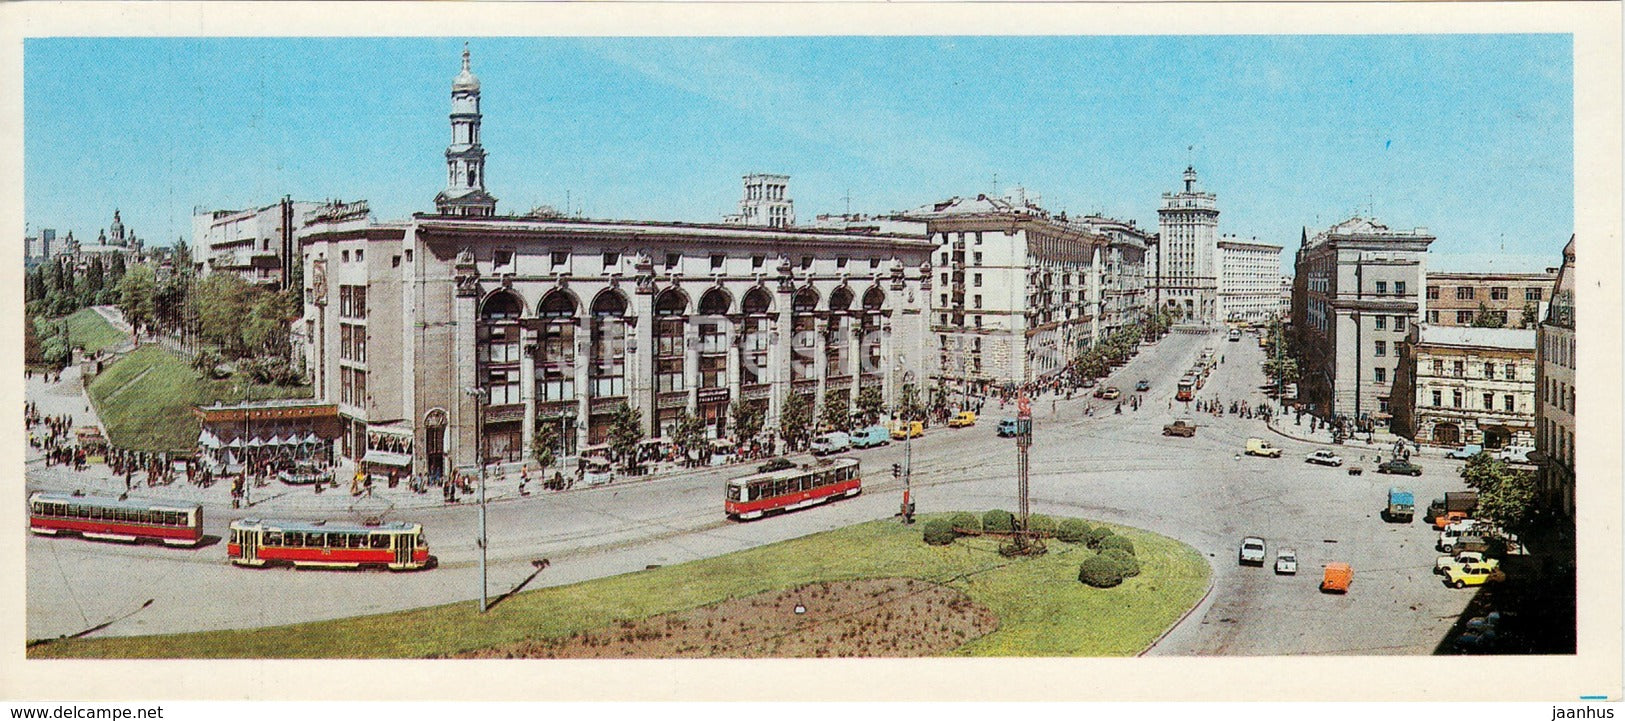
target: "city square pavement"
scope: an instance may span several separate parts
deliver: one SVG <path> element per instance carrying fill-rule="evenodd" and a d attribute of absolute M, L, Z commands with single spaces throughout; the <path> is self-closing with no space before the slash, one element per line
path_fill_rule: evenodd
<path fill-rule="evenodd" d="M 1219 334 L 1175 332 L 1143 352 L 1104 383 L 1130 391 L 1140 378 L 1152 383 L 1140 410 L 1088 397 L 1036 399 L 1031 486 L 1034 512 L 1079 516 L 1140 527 L 1181 540 L 1205 555 L 1213 568 L 1211 592 L 1197 608 L 1149 652 L 1157 655 L 1430 654 L 1473 595 L 1445 588 L 1432 574 L 1434 533 L 1422 523 L 1388 524 L 1379 518 L 1389 484 L 1410 485 L 1419 504 L 1460 486 L 1458 463 L 1428 458 L 1422 478 L 1391 479 L 1368 471 L 1362 476 L 1303 462 L 1306 453 L 1327 446 L 1354 460 L 1383 449 L 1309 443 L 1271 432 L 1262 420 L 1194 414 L 1173 399 L 1175 381 L 1207 345 L 1224 357 L 1198 398 L 1267 404 L 1260 391 L 1262 351 L 1253 343 L 1229 343 Z M 28 539 L 28 637 L 68 635 L 113 619 L 100 636 L 275 625 L 457 602 L 478 597 L 477 509 L 471 504 L 444 505 L 438 496 L 376 486 L 371 498 L 271 484 L 254 490 L 250 508 L 231 509 L 225 488 L 199 489 L 181 482 L 140 493 L 202 502 L 209 543 L 192 550 L 38 537 Z M 726 521 L 721 510 L 724 480 L 750 472 L 737 465 L 559 492 L 544 491 L 533 480 L 529 496 L 519 496 L 514 476 L 490 483 L 489 594 L 568 583 L 713 556 L 863 521 L 893 517 L 901 499 L 902 481 L 891 479 L 890 465 L 904 460 L 904 442 L 853 453 L 865 468 L 865 493 L 856 498 L 748 523 Z M 412 573 L 240 569 L 228 564 L 220 538 L 232 517 L 320 518 L 381 517 L 422 523 L 439 567 Z M 913 443 L 913 491 L 920 512 L 1015 508 L 1015 449 L 1012 440 L 995 437 L 996 421 L 1014 410 L 989 399 L 979 424 L 967 429 L 934 428 Z M 1244 534 L 1267 538 L 1270 556 L 1283 544 L 1297 549 L 1302 569 L 1296 577 L 1236 564 L 1237 545 Z M 30 458 L 29 488 L 122 490 L 122 480 L 47 468 Z M 1348 595 L 1323 595 L 1317 589 L 1322 563 L 1348 561 L 1356 570 Z M 1264 437 L 1285 450 L 1279 460 L 1240 455 L 1248 437 Z M 1160 428 L 1175 417 L 1191 417 L 1200 425 L 1194 438 L 1163 437 Z M 59 389 L 29 385 L 29 398 L 63 395 Z M 543 558 L 551 563 L 538 573 L 531 561 Z"/>

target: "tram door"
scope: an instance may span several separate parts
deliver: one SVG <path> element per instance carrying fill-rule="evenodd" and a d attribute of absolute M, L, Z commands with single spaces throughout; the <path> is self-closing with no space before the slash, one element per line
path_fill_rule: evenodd
<path fill-rule="evenodd" d="M 393 545 L 394 555 L 394 565 L 401 567 L 406 567 L 410 566 L 412 559 L 414 537 L 409 534 L 391 534 L 390 538 Z"/>
<path fill-rule="evenodd" d="M 240 543 L 242 560 L 246 563 L 258 563 L 258 557 L 257 551 L 260 537 L 260 529 L 243 529 L 237 532 L 240 534 Z"/>

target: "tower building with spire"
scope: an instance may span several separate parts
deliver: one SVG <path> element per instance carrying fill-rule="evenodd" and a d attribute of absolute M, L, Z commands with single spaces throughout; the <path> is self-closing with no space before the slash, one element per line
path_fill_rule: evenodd
<path fill-rule="evenodd" d="M 1220 272 L 1217 229 L 1219 212 L 1214 194 L 1196 190 L 1197 172 L 1189 165 L 1183 173 L 1184 189 L 1176 193 L 1164 193 L 1159 213 L 1159 249 L 1156 255 L 1156 294 L 1164 307 L 1178 307 L 1185 321 L 1211 325 L 1223 320 L 1218 307 L 1218 279 Z"/>
<path fill-rule="evenodd" d="M 447 168 L 447 187 L 435 197 L 436 214 L 445 215 L 489 217 L 495 215 L 496 198 L 486 192 L 484 167 L 486 155 L 480 140 L 481 113 L 480 106 L 480 82 L 470 69 L 470 53 L 466 44 L 462 56 L 462 68 L 452 83 L 451 142 L 445 153 Z"/>

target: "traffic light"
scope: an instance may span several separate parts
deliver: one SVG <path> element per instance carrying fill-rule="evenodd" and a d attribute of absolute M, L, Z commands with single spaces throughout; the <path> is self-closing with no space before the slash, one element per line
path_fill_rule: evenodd
<path fill-rule="evenodd" d="M 900 478 L 902 475 L 902 467 L 900 463 L 893 463 L 892 468 L 893 478 Z"/>

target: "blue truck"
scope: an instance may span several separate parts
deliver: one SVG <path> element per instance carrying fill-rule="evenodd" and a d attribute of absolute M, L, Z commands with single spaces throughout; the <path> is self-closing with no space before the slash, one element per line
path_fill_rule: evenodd
<path fill-rule="evenodd" d="M 890 444 L 890 433 L 884 425 L 874 425 L 869 427 L 853 430 L 850 435 L 850 447 L 860 449 L 886 445 Z"/>
<path fill-rule="evenodd" d="M 1410 490 L 1400 487 L 1390 487 L 1388 491 L 1388 501 L 1383 513 L 1384 519 L 1391 522 L 1410 523 L 1414 515 L 1414 495 Z"/>

